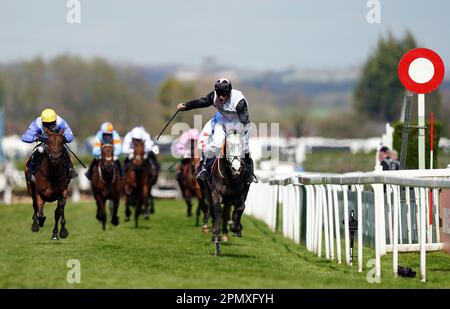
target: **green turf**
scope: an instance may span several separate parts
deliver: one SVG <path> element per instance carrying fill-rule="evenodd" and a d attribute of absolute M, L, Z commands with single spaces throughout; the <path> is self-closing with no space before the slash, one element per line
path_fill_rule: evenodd
<path fill-rule="evenodd" d="M 135 229 L 132 222 L 123 222 L 117 227 L 107 226 L 105 233 L 95 218 L 95 207 L 93 203 L 68 204 L 66 209 L 67 227 L 70 233 L 66 240 L 50 241 L 53 224 L 53 205 L 46 205 L 47 225 L 36 234 L 30 231 L 32 210 L 30 205 L 0 206 L 0 288 L 304 288 L 348 288 L 427 287 L 450 288 L 450 256 L 443 253 L 431 253 L 427 255 L 427 284 L 421 284 L 418 279 L 393 278 L 391 274 L 392 260 L 390 255 L 382 258 L 382 284 L 369 284 L 366 279 L 367 269 L 361 274 L 353 268 L 317 257 L 300 246 L 273 233 L 261 222 L 245 216 L 243 238 L 232 237 L 230 242 L 222 246 L 222 257 L 213 256 L 213 246 L 210 242 L 210 234 L 206 235 L 185 216 L 185 206 L 181 201 L 157 200 L 155 215 L 148 221 L 141 220 L 141 228 Z M 67 284 L 66 279 L 67 269 L 66 262 L 70 259 L 79 259 L 81 266 L 81 284 Z M 419 254 L 402 254 L 399 259 L 400 264 L 419 270 Z M 365 248 L 365 263 L 373 256 L 373 251 Z M 120 216 L 123 220 L 123 204 L 120 209 Z"/>

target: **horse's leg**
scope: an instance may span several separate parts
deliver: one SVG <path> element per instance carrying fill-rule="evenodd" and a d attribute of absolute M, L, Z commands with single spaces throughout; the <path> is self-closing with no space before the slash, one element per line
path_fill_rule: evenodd
<path fill-rule="evenodd" d="M 154 214 L 155 213 L 154 204 L 154 200 L 151 190 L 152 192 L 152 185 L 153 187 L 152 181 L 152 177 L 150 177 L 148 188 L 148 199 L 150 207 L 150 214 Z"/>
<path fill-rule="evenodd" d="M 39 229 L 38 219 L 37 221 L 38 215 L 37 217 L 38 210 L 38 206 L 36 201 L 36 197 L 34 195 L 32 198 L 32 204 L 34 212 L 32 217 L 33 221 L 31 228 L 32 232 L 38 232 L 40 228 Z"/>
<path fill-rule="evenodd" d="M 118 214 L 117 216 L 119 206 L 120 198 L 119 196 L 115 196 L 113 200 L 113 207 L 111 217 L 112 215 L 111 222 L 114 226 L 115 226 L 119 225 L 119 221 Z"/>
<path fill-rule="evenodd" d="M 59 240 L 58 233 L 58 226 L 61 215 L 61 206 L 59 200 L 57 206 L 55 210 L 54 217 L 55 222 L 54 227 L 52 234 L 51 240 Z"/>
<path fill-rule="evenodd" d="M 105 232 L 106 229 L 107 214 L 106 211 L 106 200 L 104 198 L 100 198 L 101 203 L 100 204 L 100 216 L 102 224 L 102 227 Z"/>
<path fill-rule="evenodd" d="M 150 213 L 153 214 L 155 213 L 154 202 L 154 198 L 152 194 L 151 193 L 151 188 L 149 191 L 150 210 Z"/>
<path fill-rule="evenodd" d="M 241 218 L 245 208 L 245 202 L 241 201 L 238 201 L 240 202 L 235 204 L 235 208 L 233 212 L 233 224 L 231 228 L 234 237 L 235 236 L 242 237 L 242 236 L 241 232 L 243 228 L 241 222 Z"/>
<path fill-rule="evenodd" d="M 128 196 L 126 197 L 125 206 L 125 220 L 126 222 L 130 221 L 131 214 L 130 205 L 130 197 Z"/>
<path fill-rule="evenodd" d="M 226 242 L 229 240 L 228 235 L 228 222 L 230 218 L 230 207 L 232 206 L 228 202 L 224 204 L 224 206 L 223 211 L 221 219 L 222 227 L 222 235 L 221 240 L 225 242 Z"/>
<path fill-rule="evenodd" d="M 46 218 L 43 213 L 44 201 L 40 195 L 38 194 L 37 193 L 36 200 L 36 201 L 38 209 L 37 217 L 39 226 L 43 228 Z"/>
<path fill-rule="evenodd" d="M 220 224 L 221 210 L 220 197 L 218 193 L 216 192 L 212 192 L 211 197 L 211 202 L 210 211 L 213 219 L 212 234 L 212 240 L 215 244 L 216 249 L 215 254 L 216 256 L 220 255 Z"/>
<path fill-rule="evenodd" d="M 199 225 L 199 219 L 201 211 L 201 202 L 199 198 L 198 201 L 196 212 L 196 217 L 195 226 L 198 227 Z"/>
<path fill-rule="evenodd" d="M 187 196 L 185 200 L 186 200 L 187 208 L 187 217 L 191 217 L 192 215 L 192 196 Z"/>
<path fill-rule="evenodd" d="M 106 228 L 106 224 L 107 216 L 105 206 L 105 202 L 106 202 L 100 194 L 97 194 L 94 196 L 96 201 L 97 207 L 97 214 L 96 218 L 101 222 L 102 222 L 102 227 L 104 231 Z"/>
<path fill-rule="evenodd" d="M 145 196 L 143 199 L 143 203 L 144 205 L 143 209 L 144 219 L 147 220 L 149 219 L 150 210 L 149 205 L 149 196 Z"/>
<path fill-rule="evenodd" d="M 137 197 L 135 208 L 134 218 L 135 222 L 135 226 L 137 229 L 138 225 L 138 218 L 141 211 L 142 205 L 142 199 L 141 197 Z"/>
<path fill-rule="evenodd" d="M 69 234 L 68 230 L 65 227 L 66 223 L 65 216 L 65 210 L 66 198 L 60 198 L 62 199 L 58 200 L 58 207 L 60 208 L 61 222 L 61 228 L 59 234 L 60 238 L 65 239 Z"/>
<path fill-rule="evenodd" d="M 205 200 L 201 199 L 199 201 L 199 205 L 203 213 L 203 223 L 202 230 L 204 233 L 208 233 L 209 232 L 208 221 L 209 216 L 208 207 L 204 201 Z"/>

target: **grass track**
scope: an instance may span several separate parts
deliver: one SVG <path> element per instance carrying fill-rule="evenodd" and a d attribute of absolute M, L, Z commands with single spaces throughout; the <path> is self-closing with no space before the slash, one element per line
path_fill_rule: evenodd
<path fill-rule="evenodd" d="M 117 228 L 108 223 L 107 229 L 104 233 L 95 218 L 95 205 L 91 202 L 75 204 L 69 202 L 66 211 L 67 227 L 70 234 L 66 240 L 51 241 L 54 205 L 46 205 L 45 213 L 47 217 L 46 226 L 37 233 L 30 231 L 32 210 L 31 205 L 0 206 L 0 288 L 392 288 L 413 288 L 417 287 L 450 288 L 450 256 L 440 252 L 427 254 L 427 284 L 421 284 L 418 279 L 393 278 L 391 274 L 392 263 L 391 254 L 382 258 L 382 284 L 369 284 L 366 279 L 367 269 L 361 274 L 352 268 L 319 258 L 300 246 L 273 233 L 260 221 L 247 217 L 243 219 L 243 238 L 232 237 L 230 242 L 222 246 L 222 257 L 213 256 L 213 246 L 210 242 L 210 235 L 202 234 L 200 229 L 193 226 L 193 219 L 186 218 L 184 202 L 168 200 L 156 200 L 156 212 L 149 221 L 141 220 L 141 227 L 135 230 L 133 222 L 123 222 L 123 204 L 119 208 L 121 223 Z M 67 269 L 66 262 L 70 259 L 79 259 L 81 264 L 81 284 L 67 284 L 66 279 Z M 399 264 L 410 266 L 419 273 L 419 255 L 414 253 L 399 255 Z M 368 259 L 374 257 L 373 250 L 365 248 L 365 266 Z"/>

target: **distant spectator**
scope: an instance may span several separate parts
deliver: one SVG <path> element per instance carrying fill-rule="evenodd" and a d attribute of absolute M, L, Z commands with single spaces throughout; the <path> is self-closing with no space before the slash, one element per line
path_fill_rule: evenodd
<path fill-rule="evenodd" d="M 400 168 L 400 163 L 398 159 L 398 152 L 394 149 L 390 151 L 390 158 L 389 162 L 390 166 L 390 170 L 399 170 Z"/>
<path fill-rule="evenodd" d="M 389 148 L 385 146 L 384 146 L 380 148 L 378 158 L 380 164 L 383 168 L 383 170 L 390 170 L 390 165 Z"/>

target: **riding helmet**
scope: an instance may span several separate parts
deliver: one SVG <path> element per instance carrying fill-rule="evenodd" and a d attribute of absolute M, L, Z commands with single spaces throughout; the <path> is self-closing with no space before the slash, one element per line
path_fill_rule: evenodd
<path fill-rule="evenodd" d="M 232 88 L 231 82 L 228 79 L 222 78 L 216 81 L 214 89 L 216 92 L 216 94 L 219 93 L 230 95 Z"/>

